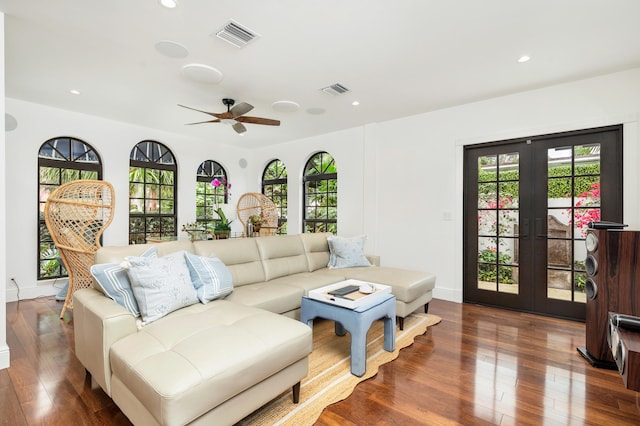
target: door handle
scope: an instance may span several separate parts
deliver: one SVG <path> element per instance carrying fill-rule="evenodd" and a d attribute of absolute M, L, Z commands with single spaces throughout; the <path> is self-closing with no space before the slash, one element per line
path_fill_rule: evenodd
<path fill-rule="evenodd" d="M 530 224 L 528 219 L 524 218 L 526 219 L 522 219 L 520 228 L 519 233 L 519 237 L 522 239 L 528 239 L 529 237 L 529 228 Z"/>
<path fill-rule="evenodd" d="M 544 239 L 547 237 L 546 232 L 546 226 L 545 228 L 544 218 L 536 218 L 535 220 L 536 232 L 536 239 Z"/>

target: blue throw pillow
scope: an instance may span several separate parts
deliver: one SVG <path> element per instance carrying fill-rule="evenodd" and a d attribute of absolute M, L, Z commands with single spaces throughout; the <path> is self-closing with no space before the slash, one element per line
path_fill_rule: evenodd
<path fill-rule="evenodd" d="M 204 303 L 223 297 L 229 294 L 233 291 L 232 275 L 224 263 L 215 254 L 208 257 L 199 256 L 185 251 L 185 259 L 189 269 L 192 283 L 196 290 L 199 300 Z"/>
<path fill-rule="evenodd" d="M 126 269 L 119 264 L 95 264 L 91 266 L 90 271 L 103 293 L 128 310 L 138 318 L 140 315 L 140 310 L 132 291 L 131 284 Z M 151 247 L 142 254 L 142 257 L 157 257 L 157 247 Z"/>
<path fill-rule="evenodd" d="M 126 257 L 125 259 L 130 265 L 127 271 L 132 285 L 132 290 L 138 304 L 143 321 L 147 324 L 161 318 L 171 312 L 198 302 L 197 292 L 191 282 L 190 273 L 185 260 L 185 251 L 178 251 L 162 257 L 151 258 L 147 257 Z"/>
<path fill-rule="evenodd" d="M 342 268 L 364 266 L 371 266 L 363 251 L 366 238 L 365 235 L 349 238 L 333 236 L 328 236 L 327 238 L 330 251 L 330 257 L 328 265 L 328 268 Z"/>

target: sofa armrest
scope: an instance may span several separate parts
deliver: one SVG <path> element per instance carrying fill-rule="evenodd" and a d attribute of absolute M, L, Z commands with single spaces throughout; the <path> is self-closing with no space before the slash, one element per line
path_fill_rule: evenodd
<path fill-rule="evenodd" d="M 377 255 L 365 254 L 365 256 L 370 263 L 374 266 L 380 266 L 380 256 Z"/>
<path fill-rule="evenodd" d="M 92 288 L 79 290 L 74 293 L 73 312 L 75 347 L 75 354 L 85 368 L 108 395 L 111 396 L 110 390 L 111 372 L 109 357 L 109 352 L 112 344 L 124 337 L 137 332 L 136 319 L 133 314 L 97 290 Z"/>

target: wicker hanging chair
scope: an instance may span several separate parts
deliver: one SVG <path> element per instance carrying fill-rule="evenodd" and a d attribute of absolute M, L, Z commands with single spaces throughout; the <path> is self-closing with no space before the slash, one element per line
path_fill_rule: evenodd
<path fill-rule="evenodd" d="M 255 233 L 261 236 L 275 235 L 278 229 L 278 209 L 271 199 L 263 194 L 250 192 L 242 195 L 239 199 L 237 205 L 237 215 L 246 233 L 248 220 L 252 216 L 259 216 L 262 220 L 259 232 Z"/>
<path fill-rule="evenodd" d="M 94 254 L 100 246 L 100 237 L 113 218 L 113 212 L 115 203 L 113 187 L 110 183 L 96 180 L 77 180 L 63 184 L 50 194 L 45 204 L 44 213 L 45 221 L 53 241 L 68 273 L 69 279 L 69 285 L 65 301 L 60 315 L 62 319 L 66 309 L 73 309 L 72 302 L 73 293 L 80 289 L 92 287 L 93 280 L 89 268 L 94 262 Z"/>

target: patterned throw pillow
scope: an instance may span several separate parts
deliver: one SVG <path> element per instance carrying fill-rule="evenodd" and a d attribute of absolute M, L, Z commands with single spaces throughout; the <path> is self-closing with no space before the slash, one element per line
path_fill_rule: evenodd
<path fill-rule="evenodd" d="M 138 318 L 140 315 L 140 311 L 136 300 L 133 294 L 130 281 L 126 269 L 119 264 L 112 263 L 108 264 L 95 264 L 91 266 L 90 271 L 103 293 L 128 310 Z M 144 257 L 157 257 L 157 247 L 151 247 L 140 256 Z"/>
<path fill-rule="evenodd" d="M 215 254 L 208 257 L 199 256 L 185 251 L 185 259 L 189 269 L 192 283 L 196 290 L 199 300 L 204 303 L 223 297 L 229 294 L 233 291 L 232 275 L 224 263 Z"/>
<path fill-rule="evenodd" d="M 124 259 L 129 263 L 128 274 L 132 284 L 133 293 L 139 306 L 143 322 L 147 324 L 159 319 L 171 312 L 198 302 L 197 293 L 191 282 L 190 273 L 185 261 L 185 251 L 179 251 L 165 256 L 156 258 L 142 257 L 128 257 Z"/>
<path fill-rule="evenodd" d="M 328 268 L 342 268 L 364 266 L 372 266 L 363 253 L 366 236 L 360 236 L 349 238 L 334 236 L 328 236 L 327 238 L 330 251 L 330 257 L 328 265 Z"/>

